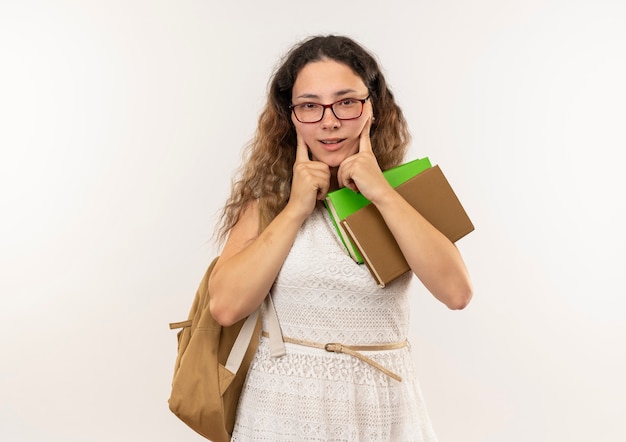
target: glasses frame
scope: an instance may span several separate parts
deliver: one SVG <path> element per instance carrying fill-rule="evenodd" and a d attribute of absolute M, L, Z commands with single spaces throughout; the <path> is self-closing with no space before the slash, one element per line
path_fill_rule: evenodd
<path fill-rule="evenodd" d="M 358 99 L 350 97 L 343 98 L 334 102 L 330 104 L 324 104 L 312 102 L 307 102 L 294 105 L 294 104 L 289 105 L 289 108 L 299 122 L 305 124 L 311 124 L 318 123 L 323 120 L 325 113 L 326 109 L 330 109 L 334 116 L 339 120 L 343 121 L 347 121 L 357 119 L 361 117 L 363 112 L 365 102 L 369 100 L 372 94 L 368 94 L 366 98 L 362 99 Z M 336 115 L 333 108 L 334 105 L 348 99 L 359 101 L 361 104 L 361 109 L 358 116 L 353 117 L 349 118 L 342 118 Z M 295 108 L 304 104 L 313 104 L 317 105 L 322 106 L 322 112 L 321 116 L 318 120 L 314 121 L 301 121 L 298 117 L 295 111 Z"/>

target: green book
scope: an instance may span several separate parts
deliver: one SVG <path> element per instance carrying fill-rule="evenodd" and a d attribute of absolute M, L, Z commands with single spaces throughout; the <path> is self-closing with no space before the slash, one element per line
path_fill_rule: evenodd
<path fill-rule="evenodd" d="M 331 219 L 339 236 L 351 257 L 358 263 L 363 263 L 363 259 L 357 248 L 352 242 L 340 222 L 351 214 L 368 205 L 371 202 L 361 194 L 354 191 L 348 188 L 342 188 L 328 193 L 324 202 Z M 432 166 L 428 157 L 414 160 L 384 171 L 383 174 L 391 186 L 395 188 L 425 170 Z"/>

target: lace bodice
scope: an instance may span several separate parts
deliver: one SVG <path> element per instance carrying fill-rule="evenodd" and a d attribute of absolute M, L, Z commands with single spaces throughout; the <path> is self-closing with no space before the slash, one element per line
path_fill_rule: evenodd
<path fill-rule="evenodd" d="M 286 336 L 318 342 L 341 342 L 345 344 L 375 344 L 400 341 L 407 339 L 409 320 L 408 288 L 412 277 L 409 272 L 383 289 L 378 286 L 364 264 L 357 265 L 348 254 L 335 231 L 331 220 L 323 207 L 318 207 L 304 223 L 275 283 L 272 292 L 282 331 Z"/>

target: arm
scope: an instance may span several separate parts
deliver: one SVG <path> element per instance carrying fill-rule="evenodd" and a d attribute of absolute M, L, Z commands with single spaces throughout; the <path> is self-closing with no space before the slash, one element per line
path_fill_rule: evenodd
<path fill-rule="evenodd" d="M 341 165 L 338 172 L 339 184 L 359 191 L 377 207 L 397 242 L 411 269 L 429 291 L 439 300 L 452 309 L 463 309 L 472 298 L 472 287 L 466 267 L 456 246 L 435 228 L 391 187 L 382 174 L 372 150 L 369 135 L 370 122 L 363 128 L 358 153 L 346 159 Z"/>
<path fill-rule="evenodd" d="M 234 323 L 250 314 L 260 305 L 271 288 L 290 250 L 300 226 L 313 210 L 317 201 L 326 194 L 330 181 L 330 170 L 326 164 L 309 160 L 308 148 L 299 136 L 290 199 L 286 206 L 271 222 L 263 232 L 258 233 L 259 217 L 258 202 L 251 203 L 244 211 L 239 220 L 232 229 L 209 280 L 209 286 L 211 297 L 209 306 L 212 314 L 218 323 L 226 326 Z"/>
<path fill-rule="evenodd" d="M 472 295 L 472 287 L 468 273 L 459 251 L 451 241 L 435 228 L 417 211 L 400 196 L 395 190 L 391 189 L 380 196 L 374 203 L 394 236 L 412 270 L 428 290 L 439 300 L 451 309 L 462 309 L 470 302 Z"/>
<path fill-rule="evenodd" d="M 261 234 L 258 233 L 259 209 L 256 201 L 246 208 L 239 220 L 232 229 L 209 280 L 209 287 L 211 295 L 209 306 L 212 314 L 217 322 L 225 326 L 230 325 L 247 316 L 259 306 L 269 291 L 287 255 L 302 221 L 292 215 L 290 211 L 284 210 L 275 218 Z"/>

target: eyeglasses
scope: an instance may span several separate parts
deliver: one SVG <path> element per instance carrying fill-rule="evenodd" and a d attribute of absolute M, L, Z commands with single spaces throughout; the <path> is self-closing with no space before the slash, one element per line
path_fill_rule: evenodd
<path fill-rule="evenodd" d="M 369 95 L 364 99 L 345 98 L 330 104 L 306 103 L 290 105 L 289 108 L 294 114 L 297 120 L 302 123 L 316 123 L 322 120 L 326 109 L 330 108 L 337 119 L 342 120 L 350 120 L 358 118 L 362 115 L 364 104 L 370 97 Z"/>

